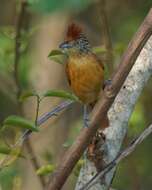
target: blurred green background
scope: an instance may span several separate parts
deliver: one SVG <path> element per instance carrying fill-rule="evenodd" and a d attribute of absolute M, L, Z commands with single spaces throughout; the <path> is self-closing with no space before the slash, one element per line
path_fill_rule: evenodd
<path fill-rule="evenodd" d="M 47 57 L 51 49 L 56 49 L 59 44 L 63 40 L 67 25 L 71 22 L 75 21 L 83 25 L 90 42 L 93 46 L 104 45 L 105 40 L 103 36 L 103 26 L 101 23 L 101 11 L 104 7 L 108 21 L 108 26 L 110 30 L 110 36 L 112 44 L 113 52 L 111 59 L 112 64 L 108 65 L 110 72 L 112 67 L 116 66 L 122 54 L 130 40 L 147 14 L 152 4 L 152 0 L 119 0 L 115 1 L 107 0 L 104 5 L 102 1 L 88 0 L 64 0 L 60 1 L 54 0 L 28 0 L 28 4 L 25 15 L 21 41 L 21 53 L 19 71 L 19 78 L 23 90 L 32 89 L 40 93 L 47 91 L 49 89 L 65 89 L 69 90 L 64 71 L 64 66 L 50 61 Z M 15 30 L 16 19 L 20 9 L 20 0 L 0 0 L 0 111 L 0 119 L 1 123 L 8 115 L 18 113 L 17 101 L 15 96 L 16 88 L 13 77 L 14 64 Z M 59 117 L 47 122 L 41 132 L 31 136 L 31 141 L 34 151 L 38 158 L 40 165 L 52 164 L 54 167 L 60 159 L 67 147 L 71 144 L 78 133 L 82 125 L 81 112 L 81 105 L 75 105 Z M 118 190 L 152 190 L 152 173 L 151 156 L 152 158 L 151 147 L 152 141 L 150 136 L 134 153 L 122 162 L 119 166 L 112 186 Z M 42 189 L 36 174 L 31 164 L 31 156 L 28 152 L 25 147 L 23 152 L 24 158 L 20 158 L 8 166 L 1 169 L 0 174 L 0 189 L 5 190 L 28 190 L 26 189 L 38 190 Z M 152 91 L 152 81 L 149 81 L 143 91 L 141 96 L 138 101 L 133 114 L 129 123 L 129 129 L 124 143 L 124 147 L 147 126 L 151 123 L 152 103 L 151 97 Z M 0 143 L 1 141 L 0 153 L 3 147 L 8 147 L 15 142 L 16 136 L 22 130 L 9 128 L 0 133 Z M 25 118 L 34 119 L 35 115 L 35 98 L 31 98 L 23 104 Z M 40 115 L 49 110 L 61 100 L 58 98 L 47 98 L 40 106 Z M 78 175 L 76 168 L 63 189 L 69 190 L 73 189 Z M 0 159 L 3 159 L 7 153 L 0 154 Z"/>

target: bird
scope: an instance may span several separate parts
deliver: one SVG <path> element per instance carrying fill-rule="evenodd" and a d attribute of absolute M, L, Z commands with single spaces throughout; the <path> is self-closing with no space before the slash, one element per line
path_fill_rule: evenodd
<path fill-rule="evenodd" d="M 101 94 L 104 84 L 104 65 L 102 61 L 98 58 L 96 54 L 93 53 L 92 48 L 89 42 L 80 25 L 73 23 L 72 23 L 68 26 L 64 41 L 59 45 L 59 48 L 67 55 L 66 64 L 65 70 L 69 85 L 73 92 L 79 99 L 83 105 L 84 107 L 84 111 L 83 115 L 84 121 L 84 126 L 87 127 L 89 126 L 89 116 L 88 112 L 89 106 L 91 106 L 95 104 Z"/>

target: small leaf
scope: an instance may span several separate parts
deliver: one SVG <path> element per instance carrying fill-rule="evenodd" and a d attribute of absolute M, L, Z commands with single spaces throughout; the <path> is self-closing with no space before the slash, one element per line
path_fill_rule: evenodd
<path fill-rule="evenodd" d="M 106 53 L 106 51 L 107 51 L 105 47 L 101 46 L 96 46 L 98 47 L 93 47 L 92 49 L 93 53 L 98 54 L 102 53 L 101 54 Z"/>
<path fill-rule="evenodd" d="M 6 146 L 0 146 L 0 154 L 5 154 L 6 155 L 13 154 L 11 155 L 15 154 L 16 156 L 16 154 L 13 150 L 13 148 Z M 20 152 L 19 157 L 25 158 L 24 155 L 23 156 Z"/>
<path fill-rule="evenodd" d="M 20 97 L 19 96 L 19 101 L 22 102 L 28 98 L 34 96 L 38 96 L 38 94 L 36 94 L 36 93 L 31 91 L 27 91 L 27 92 L 22 93 Z"/>
<path fill-rule="evenodd" d="M 55 166 L 53 164 L 49 164 L 41 167 L 36 171 L 37 175 L 42 175 L 40 176 L 50 174 L 55 170 Z"/>
<path fill-rule="evenodd" d="M 65 55 L 62 51 L 58 50 L 53 50 L 49 53 L 48 58 L 49 56 L 50 60 L 52 60 L 60 64 L 63 64 L 65 62 L 66 58 L 66 53 Z"/>
<path fill-rule="evenodd" d="M 33 131 L 38 131 L 38 127 L 36 127 L 36 125 L 32 122 L 19 116 L 13 116 L 13 115 L 8 117 L 4 120 L 3 125 L 6 126 L 4 125 L 9 126 L 16 126 L 22 128 L 29 129 Z"/>
<path fill-rule="evenodd" d="M 72 100 L 77 101 L 78 101 L 78 97 L 77 97 L 73 94 L 65 91 L 63 90 L 49 90 L 42 96 L 47 97 L 59 97 Z"/>
<path fill-rule="evenodd" d="M 6 146 L 1 146 L 0 149 L 0 153 L 3 154 L 10 154 L 11 150 L 11 148 Z"/>

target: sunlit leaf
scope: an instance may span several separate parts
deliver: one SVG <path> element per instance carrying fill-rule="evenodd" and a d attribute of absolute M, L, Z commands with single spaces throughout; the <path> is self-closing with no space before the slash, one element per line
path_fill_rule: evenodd
<path fill-rule="evenodd" d="M 49 90 L 42 96 L 47 97 L 58 97 L 66 99 L 75 100 L 73 101 L 78 101 L 78 97 L 77 97 L 73 94 L 63 90 Z"/>
<path fill-rule="evenodd" d="M 39 95 L 37 94 L 36 93 L 31 91 L 27 91 L 27 92 L 22 93 L 20 97 L 19 96 L 19 101 L 23 102 L 25 100 L 30 97 L 37 96 Z"/>
<path fill-rule="evenodd" d="M 101 46 L 96 46 L 98 47 L 93 47 L 92 49 L 93 53 L 98 54 L 102 54 L 107 52 L 105 51 L 107 51 L 105 47 Z"/>
<path fill-rule="evenodd" d="M 36 171 L 37 175 L 44 175 L 51 174 L 55 169 L 55 165 L 51 164 L 49 164 L 41 167 Z"/>
<path fill-rule="evenodd" d="M 60 64 L 63 64 L 65 62 L 66 58 L 66 53 L 65 55 L 62 51 L 58 50 L 52 50 L 49 54 L 48 56 L 50 60 L 52 60 Z"/>
<path fill-rule="evenodd" d="M 13 115 L 8 117 L 4 120 L 3 125 L 6 126 L 14 126 L 22 128 L 29 129 L 33 131 L 38 131 L 38 129 L 34 123 L 26 119 L 19 116 L 17 116 Z"/>

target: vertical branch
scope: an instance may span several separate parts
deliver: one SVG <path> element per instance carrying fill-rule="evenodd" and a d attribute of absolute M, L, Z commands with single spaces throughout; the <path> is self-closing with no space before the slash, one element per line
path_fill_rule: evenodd
<path fill-rule="evenodd" d="M 23 24 L 23 22 L 26 11 L 27 2 L 24 0 L 22 0 L 21 3 L 20 8 L 20 12 L 19 10 L 16 26 L 16 31 L 15 44 L 15 48 L 14 65 L 14 77 L 17 89 L 17 99 L 20 95 L 21 91 L 21 85 L 19 79 L 19 64 L 21 53 L 20 54 L 21 40 L 21 35 Z"/>
<path fill-rule="evenodd" d="M 113 50 L 111 38 L 109 25 L 107 15 L 106 5 L 106 1 L 105 0 L 101 0 L 99 1 L 99 5 L 98 7 L 101 20 L 102 32 L 102 36 L 106 50 L 106 61 L 108 68 L 109 73 L 111 74 L 113 70 Z"/>
<path fill-rule="evenodd" d="M 20 8 L 17 19 L 16 28 L 15 46 L 14 54 L 15 52 L 14 61 L 14 78 L 17 90 L 17 101 L 21 93 L 22 89 L 21 82 L 20 84 L 19 71 L 19 66 L 21 55 L 21 42 L 22 32 L 24 21 L 25 16 L 26 14 L 26 10 L 27 4 L 26 0 L 22 0 L 20 4 Z M 27 139 L 26 144 L 25 143 L 28 152 L 32 155 L 32 159 L 31 160 L 32 164 L 36 171 L 39 167 L 39 164 L 36 157 L 29 139 Z M 18 102 L 18 106 L 19 112 L 22 116 L 23 114 L 23 108 L 22 104 Z M 39 180 L 40 180 L 42 186 L 44 187 L 45 183 L 45 179 L 41 176 L 39 176 Z M 37 118 L 36 119 L 37 121 Z"/>

